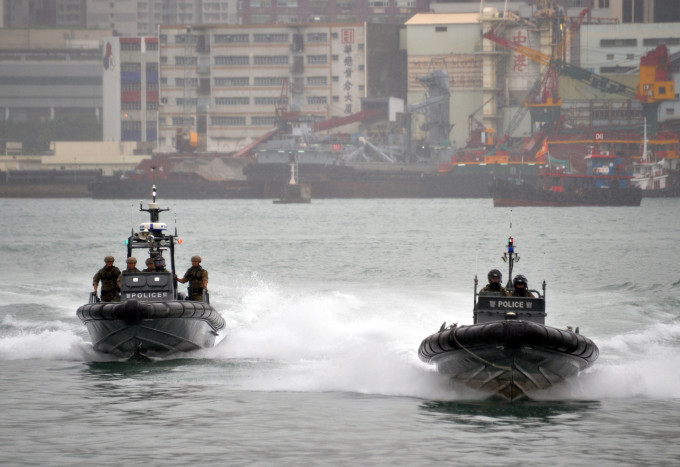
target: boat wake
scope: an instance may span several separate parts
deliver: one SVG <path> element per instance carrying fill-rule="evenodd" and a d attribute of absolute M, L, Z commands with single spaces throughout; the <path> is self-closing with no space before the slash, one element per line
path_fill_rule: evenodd
<path fill-rule="evenodd" d="M 172 378 L 186 378 L 189 385 L 203 378 L 207 384 L 217 384 L 231 390 L 320 392 L 330 391 L 420 398 L 430 400 L 471 400 L 480 397 L 468 389 L 450 386 L 448 380 L 417 359 L 417 350 L 423 336 L 433 332 L 432 323 L 445 316 L 449 323 L 470 321 L 470 301 L 468 292 L 431 291 L 425 289 L 407 290 L 369 285 L 347 288 L 347 284 L 335 288 L 325 285 L 299 287 L 269 283 L 251 277 L 231 290 L 215 290 L 217 308 L 228 324 L 217 346 L 175 356 Z M 601 348 L 598 364 L 559 386 L 541 393 L 541 400 L 600 400 L 612 398 L 674 399 L 680 397 L 680 374 L 668 370 L 680 367 L 680 321 L 646 323 L 633 331 L 618 329 L 608 336 L 604 326 L 588 326 L 588 331 Z M 0 306 L 0 360 L 41 359 L 45 360 L 89 362 L 103 360 L 92 349 L 90 338 L 72 313 L 70 304 L 37 314 L 25 312 L 32 304 Z M 192 360 L 191 371 L 179 371 L 187 365 L 187 359 Z M 196 370 L 196 363 L 205 371 Z"/>

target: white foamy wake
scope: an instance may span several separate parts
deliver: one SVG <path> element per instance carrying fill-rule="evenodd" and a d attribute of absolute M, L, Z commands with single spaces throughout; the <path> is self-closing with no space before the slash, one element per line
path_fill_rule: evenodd
<path fill-rule="evenodd" d="M 192 353 L 186 357 L 209 360 L 220 368 L 219 383 L 229 388 L 264 391 L 338 391 L 418 397 L 445 400 L 472 398 L 475 394 L 452 386 L 430 366 L 419 361 L 416 352 L 422 339 L 437 330 L 443 321 L 469 324 L 472 320 L 470 293 L 414 289 L 405 290 L 367 285 L 348 288 L 347 284 L 296 287 L 249 281 L 225 299 L 220 310 L 228 324 L 217 347 Z M 593 367 L 540 396 L 547 399 L 670 398 L 680 398 L 680 322 L 645 324 L 635 330 L 611 335 L 589 335 L 600 347 L 600 357 Z M 0 321 L 0 359 L 94 360 L 88 334 L 70 307 L 51 311 L 54 316 L 38 319 L 5 310 Z"/>

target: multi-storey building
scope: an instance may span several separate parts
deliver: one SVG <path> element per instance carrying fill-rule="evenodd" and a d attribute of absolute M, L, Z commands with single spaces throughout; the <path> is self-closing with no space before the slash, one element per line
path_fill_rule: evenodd
<path fill-rule="evenodd" d="M 237 20 L 237 9 L 239 2 L 234 0 L 138 0 L 125 2 L 105 0 L 87 0 L 87 18 L 89 27 L 109 27 L 115 30 L 117 34 L 127 36 L 156 36 L 160 25 L 217 24 L 235 24 Z"/>
<path fill-rule="evenodd" d="M 160 29 L 160 78 L 161 94 L 159 110 L 159 150 L 163 152 L 181 149 L 191 133 L 197 136 L 194 144 L 209 151 L 231 151 L 239 149 L 260 137 L 275 126 L 277 109 L 296 112 L 311 120 L 321 120 L 358 113 L 361 109 L 361 99 L 369 95 L 373 97 L 404 97 L 403 54 L 400 47 L 399 26 L 360 23 L 338 24 L 223 26 L 165 26 Z"/>
<path fill-rule="evenodd" d="M 22 122 L 50 120 L 56 116 L 68 114 L 86 114 L 98 119 L 101 117 L 102 101 L 102 85 L 101 62 L 102 58 L 101 39 L 112 34 L 110 30 L 26 29 L 1 29 L 0 35 L 0 111 L 3 119 Z"/>
<path fill-rule="evenodd" d="M 103 84 L 105 91 L 103 97 L 103 129 L 105 141 L 138 141 L 157 142 L 157 123 L 159 92 L 159 82 L 158 37 L 109 37 L 104 40 L 103 49 Z"/>
<path fill-rule="evenodd" d="M 117 35 L 130 36 L 156 35 L 159 25 L 221 24 L 297 24 L 343 22 L 367 22 L 389 24 L 402 24 L 415 13 L 429 11 L 430 0 L 389 0 L 377 1 L 355 0 L 138 0 L 4 0 L 0 5 L 0 17 L 5 17 L 4 27 L 79 27 L 113 29 Z"/>

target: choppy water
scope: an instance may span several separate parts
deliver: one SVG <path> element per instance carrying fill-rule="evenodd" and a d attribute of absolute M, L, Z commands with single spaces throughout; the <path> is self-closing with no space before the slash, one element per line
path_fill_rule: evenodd
<path fill-rule="evenodd" d="M 517 208 L 511 211 L 491 207 L 491 200 L 314 200 L 311 205 L 274 205 L 269 201 L 168 201 L 160 205 L 176 208 L 177 226 L 184 243 L 177 247 L 180 272 L 189 266 L 190 255 L 200 254 L 210 274 L 211 301 L 227 320 L 228 329 L 217 347 L 154 363 L 107 362 L 93 352 L 87 332 L 74 313 L 87 299 L 92 277 L 106 254 L 114 254 L 121 266 L 130 227 L 143 217 L 136 204 L 124 201 L 0 199 L 0 405 L 0 462 L 10 465 L 430 465 L 440 462 L 455 465 L 680 465 L 680 201 L 644 199 L 641 208 Z M 474 273 L 484 279 L 487 269 L 504 266 L 500 260 L 507 235 L 513 234 L 521 258 L 515 270 L 528 276 L 532 287 L 548 281 L 548 323 L 558 327 L 575 324 L 600 347 L 600 360 L 577 378 L 529 402 L 510 404 L 479 400 L 475 394 L 453 387 L 416 357 L 419 342 L 446 321 L 470 324 Z M 174 211 L 162 219 L 173 224 Z"/>

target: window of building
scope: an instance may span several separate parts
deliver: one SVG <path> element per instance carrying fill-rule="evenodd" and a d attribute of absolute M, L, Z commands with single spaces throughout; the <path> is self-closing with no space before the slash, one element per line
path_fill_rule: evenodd
<path fill-rule="evenodd" d="M 198 98 L 190 98 L 184 99 L 186 98 L 178 97 L 180 98 L 176 98 L 176 105 L 181 106 L 187 105 L 190 106 L 196 106 L 198 102 Z"/>
<path fill-rule="evenodd" d="M 332 102 L 337 103 L 335 102 L 339 102 L 339 96 L 333 96 L 332 98 Z"/>
<path fill-rule="evenodd" d="M 664 44 L 668 46 L 673 46 L 680 45 L 680 38 L 650 38 L 646 39 L 643 39 L 643 46 L 655 47 L 661 44 Z"/>
<path fill-rule="evenodd" d="M 121 109 L 124 110 L 141 110 L 141 102 L 121 102 Z"/>
<path fill-rule="evenodd" d="M 285 77 L 254 77 L 254 86 L 281 86 L 287 78 Z"/>
<path fill-rule="evenodd" d="M 124 72 L 141 72 L 141 63 L 135 62 L 124 62 L 122 63 L 121 64 L 121 71 Z"/>
<path fill-rule="evenodd" d="M 174 116 L 176 117 L 172 117 L 172 125 L 175 126 L 193 126 L 194 124 L 194 117 L 190 117 Z"/>
<path fill-rule="evenodd" d="M 637 39 L 633 38 L 634 39 L 601 39 L 600 44 L 601 47 L 637 47 Z"/>
<path fill-rule="evenodd" d="M 286 65 L 289 63 L 289 59 L 288 55 L 277 55 L 273 56 L 254 56 L 254 65 Z"/>
<path fill-rule="evenodd" d="M 614 58 L 614 54 L 606 54 L 606 60 L 613 60 Z"/>
<path fill-rule="evenodd" d="M 435 28 L 435 32 L 447 32 L 447 27 L 445 26 L 436 26 Z"/>
<path fill-rule="evenodd" d="M 309 42 L 314 42 L 318 43 L 323 42 L 323 43 L 328 42 L 328 34 L 326 33 L 308 33 L 306 36 L 306 41 Z"/>
<path fill-rule="evenodd" d="M 147 72 L 150 71 L 157 71 L 158 69 L 158 64 L 155 62 L 148 62 L 147 64 L 146 62 L 145 68 Z"/>
<path fill-rule="evenodd" d="M 290 41 L 288 33 L 254 33 L 253 36 L 253 42 L 286 42 Z"/>
<path fill-rule="evenodd" d="M 332 79 L 333 82 L 339 82 L 339 76 L 333 76 Z"/>
<path fill-rule="evenodd" d="M 141 89 L 141 85 L 140 81 L 135 83 L 121 83 L 121 91 L 140 91 Z"/>
<path fill-rule="evenodd" d="M 195 87 L 198 86 L 198 78 L 175 78 L 175 85 L 178 86 L 182 87 L 186 85 Z"/>
<path fill-rule="evenodd" d="M 189 66 L 193 65 L 197 65 L 198 61 L 198 57 L 194 56 L 176 56 L 175 59 L 175 64 L 178 65 L 185 65 Z"/>
<path fill-rule="evenodd" d="M 598 0 L 598 8 L 607 8 L 611 7 L 609 5 L 610 0 Z"/>
<path fill-rule="evenodd" d="M 307 84 L 312 86 L 317 85 L 327 85 L 327 77 L 325 76 L 309 76 L 311 77 L 307 77 Z"/>
<path fill-rule="evenodd" d="M 358 65 L 358 71 L 363 71 L 365 70 L 365 66 L 363 65 Z"/>
<path fill-rule="evenodd" d="M 322 104 L 327 104 L 328 100 L 326 96 L 307 96 L 307 104 L 317 105 Z"/>
<path fill-rule="evenodd" d="M 146 109 L 149 110 L 157 110 L 158 108 L 158 103 L 156 102 L 147 102 L 146 105 Z"/>
<path fill-rule="evenodd" d="M 156 42 L 147 42 L 146 45 L 146 51 L 157 51 L 158 49 L 158 43 Z"/>
<path fill-rule="evenodd" d="M 212 116 L 210 117 L 212 125 L 229 126 L 244 126 L 246 123 L 246 118 L 237 116 Z"/>
<path fill-rule="evenodd" d="M 251 118 L 251 124 L 254 125 L 262 125 L 271 126 L 275 125 L 275 117 L 273 116 L 254 116 L 252 117 Z"/>
<path fill-rule="evenodd" d="M 121 51 L 141 51 L 141 44 L 138 42 L 122 42 L 120 45 Z"/>
<path fill-rule="evenodd" d="M 141 121 L 129 120 L 125 120 L 121 121 L 121 130 L 125 131 L 130 130 L 141 130 Z"/>
<path fill-rule="evenodd" d="M 216 97 L 215 100 L 216 105 L 250 105 L 250 97 Z"/>
<path fill-rule="evenodd" d="M 249 65 L 249 56 L 215 56 L 215 65 Z"/>
<path fill-rule="evenodd" d="M 327 55 L 308 55 L 307 58 L 307 64 L 313 65 L 314 64 L 326 64 L 328 63 L 327 59 Z"/>
<path fill-rule="evenodd" d="M 257 105 L 266 105 L 270 106 L 278 104 L 280 98 L 278 97 L 255 97 L 254 100 L 254 104 Z M 288 103 L 288 99 L 284 97 L 283 100 L 284 105 Z"/>
<path fill-rule="evenodd" d="M 249 43 L 249 34 L 216 34 L 214 37 L 214 43 Z"/>
<path fill-rule="evenodd" d="M 249 77 L 216 77 L 214 80 L 215 86 L 249 86 Z"/>
<path fill-rule="evenodd" d="M 339 60 L 339 55 L 332 55 L 332 61 L 334 61 L 334 62 Z"/>

